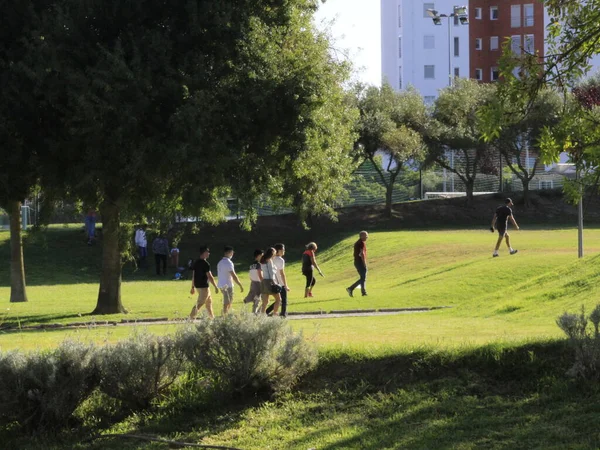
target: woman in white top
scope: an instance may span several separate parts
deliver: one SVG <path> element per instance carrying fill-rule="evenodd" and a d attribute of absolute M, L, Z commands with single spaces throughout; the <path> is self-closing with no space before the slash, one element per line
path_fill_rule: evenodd
<path fill-rule="evenodd" d="M 261 289 L 261 299 L 262 303 L 261 308 L 261 313 L 265 313 L 268 303 L 269 296 L 273 296 L 275 301 L 273 311 L 274 316 L 278 315 L 279 308 L 281 303 L 281 297 L 279 292 L 274 292 L 277 290 L 273 288 L 274 285 L 278 287 L 276 273 L 277 269 L 273 263 L 272 259 L 276 252 L 274 248 L 268 248 L 260 260 L 262 276 Z"/>

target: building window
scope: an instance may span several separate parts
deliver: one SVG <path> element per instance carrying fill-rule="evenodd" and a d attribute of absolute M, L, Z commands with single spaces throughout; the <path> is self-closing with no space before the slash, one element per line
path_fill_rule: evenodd
<path fill-rule="evenodd" d="M 434 96 L 424 96 L 424 103 L 427 105 L 432 105 L 435 101 L 436 97 Z"/>
<path fill-rule="evenodd" d="M 423 17 L 428 18 L 430 18 L 428 11 L 430 9 L 435 9 L 435 4 L 433 3 L 424 3 L 423 6 Z"/>
<path fill-rule="evenodd" d="M 497 67 L 492 67 L 490 73 L 490 77 L 492 81 L 494 81 L 498 80 L 499 76 L 499 71 Z"/>
<path fill-rule="evenodd" d="M 540 180 L 539 183 L 539 189 L 553 189 L 553 180 Z"/>
<path fill-rule="evenodd" d="M 454 77 L 458 78 L 459 76 L 460 78 L 460 72 L 459 67 L 454 67 Z"/>
<path fill-rule="evenodd" d="M 517 28 L 521 27 L 521 5 L 512 5 L 511 8 L 511 27 L 513 28 Z"/>
<path fill-rule="evenodd" d="M 475 50 L 482 50 L 482 38 L 476 38 L 475 41 Z"/>
<path fill-rule="evenodd" d="M 398 81 L 399 79 L 399 85 L 398 89 L 401 90 L 403 88 L 402 71 L 402 66 L 399 66 L 399 76 Z"/>
<path fill-rule="evenodd" d="M 534 4 L 525 4 L 524 6 L 523 4 L 524 14 L 524 26 L 527 27 L 534 26 Z"/>
<path fill-rule="evenodd" d="M 513 69 L 512 74 L 515 78 L 521 78 L 521 67 L 519 66 L 517 66 Z"/>
<path fill-rule="evenodd" d="M 402 5 L 398 5 L 398 27 L 401 28 L 402 26 Z"/>
<path fill-rule="evenodd" d="M 479 81 L 482 81 L 482 76 L 483 72 L 482 69 L 478 68 L 476 68 L 475 71 L 475 79 Z"/>
<path fill-rule="evenodd" d="M 424 49 L 434 49 L 435 47 L 435 36 L 431 35 L 425 35 L 424 38 Z"/>
<path fill-rule="evenodd" d="M 524 51 L 529 54 L 534 54 L 535 52 L 534 39 L 534 34 L 524 35 Z"/>
<path fill-rule="evenodd" d="M 490 7 L 490 20 L 498 20 L 499 15 L 498 12 L 498 8 L 497 6 L 494 6 Z"/>
<path fill-rule="evenodd" d="M 459 56 L 459 37 L 454 37 L 454 56 L 457 57 Z"/>
<path fill-rule="evenodd" d="M 482 8 L 478 7 L 476 8 L 475 9 L 475 19 L 479 19 L 478 20 L 482 19 Z"/>
<path fill-rule="evenodd" d="M 490 38 L 490 50 L 498 50 L 499 46 L 499 40 L 498 36 L 493 36 L 491 37 Z"/>
<path fill-rule="evenodd" d="M 521 55 L 521 36 L 519 35 L 514 35 L 512 36 L 511 37 L 511 51 L 516 55 Z"/>
<path fill-rule="evenodd" d="M 402 37 L 399 37 L 398 40 L 398 57 L 401 58 L 402 58 Z"/>
<path fill-rule="evenodd" d="M 425 65 L 424 68 L 424 78 L 427 79 L 434 79 L 435 77 L 435 66 L 433 65 Z"/>

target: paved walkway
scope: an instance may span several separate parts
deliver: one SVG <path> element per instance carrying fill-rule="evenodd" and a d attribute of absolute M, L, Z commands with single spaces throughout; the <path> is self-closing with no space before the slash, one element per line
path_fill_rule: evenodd
<path fill-rule="evenodd" d="M 385 316 L 405 314 L 420 313 L 449 308 L 451 308 L 447 306 L 431 307 L 395 308 L 369 309 L 345 310 L 334 311 L 290 312 L 287 317 L 288 320 L 327 319 L 334 318 Z M 139 319 L 124 319 L 119 321 L 101 320 L 82 322 L 75 322 L 66 324 L 52 323 L 29 326 L 15 327 L 7 327 L 0 330 L 7 332 L 21 330 L 50 329 L 64 329 L 111 326 L 158 325 L 181 324 L 189 322 L 185 319 L 153 318 L 141 318 Z"/>

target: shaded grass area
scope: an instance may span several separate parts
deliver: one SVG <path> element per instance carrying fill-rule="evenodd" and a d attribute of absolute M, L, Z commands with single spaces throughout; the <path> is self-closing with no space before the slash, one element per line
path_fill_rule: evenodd
<path fill-rule="evenodd" d="M 270 401 L 255 399 L 202 399 L 188 391 L 180 391 L 164 401 L 157 410 L 146 415 L 133 416 L 110 429 L 108 433 L 122 432 L 141 433 L 182 441 L 249 449 L 295 449 L 492 448 L 598 448 L 600 440 L 597 424 L 600 417 L 600 393 L 596 386 L 573 383 L 564 376 L 571 363 L 572 353 L 563 341 L 550 340 L 509 345 L 491 345 L 439 351 L 431 347 L 399 350 L 380 349 L 373 352 L 327 350 L 322 352 L 320 365 L 294 392 Z M 71 436 L 59 444 L 54 438 L 27 442 L 12 438 L 8 443 L 24 448 L 133 449 L 170 447 L 166 444 L 111 438 L 81 444 L 79 436 Z"/>

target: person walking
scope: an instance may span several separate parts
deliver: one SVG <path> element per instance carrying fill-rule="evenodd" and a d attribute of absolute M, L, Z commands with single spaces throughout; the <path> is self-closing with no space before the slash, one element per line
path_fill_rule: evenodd
<path fill-rule="evenodd" d="M 254 251 L 254 262 L 250 266 L 249 271 L 249 275 L 251 282 L 249 290 L 243 301 L 245 304 L 252 302 L 253 304 L 252 312 L 256 314 L 260 311 L 261 291 L 262 273 L 260 261 L 264 253 L 262 250 L 258 249 Z"/>
<path fill-rule="evenodd" d="M 135 243 L 137 247 L 138 251 L 139 261 L 139 267 L 146 267 L 147 248 L 146 229 L 146 224 L 142 224 L 136 229 L 135 236 Z"/>
<path fill-rule="evenodd" d="M 512 248 L 510 242 L 510 237 L 507 231 L 508 222 L 509 218 L 517 231 L 520 229 L 513 216 L 512 209 L 513 203 L 510 198 L 505 198 L 505 205 L 497 208 L 493 217 L 490 229 L 492 233 L 497 229 L 499 236 L 493 253 L 493 257 L 499 257 L 498 251 L 503 239 L 506 239 L 506 244 L 509 250 L 509 254 L 512 255 L 516 254 L 518 250 Z"/>
<path fill-rule="evenodd" d="M 235 282 L 240 288 L 240 292 L 243 292 L 243 287 L 235 271 L 232 259 L 234 252 L 233 247 L 225 246 L 223 257 L 217 266 L 217 270 L 218 282 L 217 286 L 221 291 L 223 295 L 223 315 L 226 315 L 230 311 L 234 297 L 233 282 Z"/>
<path fill-rule="evenodd" d="M 190 314 L 190 319 L 194 320 L 196 317 L 200 308 L 205 305 L 208 314 L 210 318 L 214 318 L 211 293 L 210 291 L 209 282 L 213 285 L 217 294 L 219 290 L 210 269 L 210 265 L 207 260 L 210 254 L 210 251 L 208 247 L 200 247 L 200 258 L 193 263 L 192 270 L 192 280 L 191 295 L 195 295 L 195 289 L 198 289 L 198 296 L 197 301 Z"/>
<path fill-rule="evenodd" d="M 274 248 L 269 248 L 260 259 L 262 276 L 261 287 L 261 313 L 265 314 L 267 308 L 269 296 L 273 296 L 275 303 L 273 309 L 273 316 L 277 316 L 281 302 L 281 288 L 277 283 L 276 272 L 276 268 L 272 260 L 272 259 L 276 252 Z"/>
<path fill-rule="evenodd" d="M 367 251 L 366 242 L 368 238 L 368 233 L 362 230 L 359 234 L 359 238 L 354 245 L 353 251 L 354 259 L 354 265 L 359 275 L 359 279 L 349 287 L 345 289 L 351 298 L 353 294 L 354 289 L 360 285 L 362 296 L 367 296 L 366 287 L 367 263 Z"/>
<path fill-rule="evenodd" d="M 273 263 L 276 268 L 276 274 L 277 282 L 281 287 L 281 308 L 280 317 L 287 317 L 287 294 L 290 290 L 288 286 L 285 271 L 285 261 L 283 257 L 285 254 L 285 245 L 279 242 L 272 247 L 277 251 L 273 259 Z M 274 303 L 267 308 L 266 313 L 268 315 L 273 311 Z"/>
<path fill-rule="evenodd" d="M 306 245 L 306 249 L 302 256 L 302 274 L 306 277 L 306 281 L 304 298 L 313 297 L 312 290 L 316 282 L 314 275 L 313 269 L 316 269 L 323 278 L 324 276 L 316 261 L 315 254 L 318 248 L 317 244 L 315 242 L 311 242 Z"/>
<path fill-rule="evenodd" d="M 162 267 L 162 275 L 166 275 L 167 260 L 167 256 L 169 253 L 169 248 L 168 241 L 165 236 L 161 232 L 154 240 L 152 245 L 152 249 L 155 257 L 156 273 L 157 275 L 161 275 L 161 265 Z"/>

